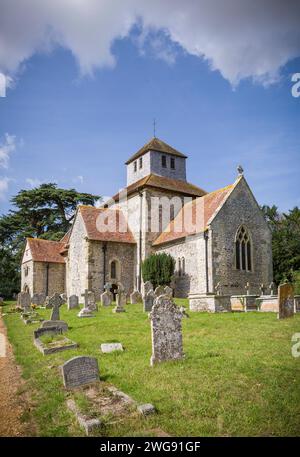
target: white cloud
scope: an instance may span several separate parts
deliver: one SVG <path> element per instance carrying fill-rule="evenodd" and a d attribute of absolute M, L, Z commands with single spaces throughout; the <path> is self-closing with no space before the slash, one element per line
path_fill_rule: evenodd
<path fill-rule="evenodd" d="M 42 183 L 39 179 L 35 178 L 27 178 L 26 181 L 26 183 L 30 185 L 31 188 L 39 187 Z"/>
<path fill-rule="evenodd" d="M 141 25 L 141 33 L 147 36 L 148 32 L 158 31 L 165 33 L 170 42 L 176 43 L 187 53 L 207 60 L 212 69 L 220 71 L 222 75 L 234 85 L 244 78 L 250 77 L 257 81 L 268 83 L 276 82 L 279 76 L 280 68 L 290 60 L 300 55 L 300 2 L 296 0 L 164 0 L 63 0 L 28 0 L 24 3 L 17 0 L 1 0 L 0 31 L 0 71 L 10 75 L 14 74 L 27 59 L 36 52 L 47 52 L 58 44 L 70 50 L 77 60 L 82 74 L 88 74 L 98 67 L 115 65 L 115 58 L 111 49 L 113 43 L 116 39 L 129 36 L 134 25 Z M 152 51 L 165 60 L 173 61 L 174 56 L 167 44 L 165 50 L 158 41 L 152 45 Z"/>
<path fill-rule="evenodd" d="M 79 176 L 76 176 L 73 180 L 74 183 L 78 183 L 78 181 L 81 185 L 84 181 L 84 177 L 81 175 L 77 175 Z"/>
<path fill-rule="evenodd" d="M 3 200 L 5 198 L 5 194 L 7 191 L 10 180 L 8 177 L 2 177 L 4 178 L 0 178 L 0 200 Z"/>
<path fill-rule="evenodd" d="M 8 168 L 8 167 L 10 156 L 15 150 L 16 148 L 16 137 L 13 135 L 9 135 L 7 132 L 4 137 L 4 142 L 0 143 L 0 168 Z"/>

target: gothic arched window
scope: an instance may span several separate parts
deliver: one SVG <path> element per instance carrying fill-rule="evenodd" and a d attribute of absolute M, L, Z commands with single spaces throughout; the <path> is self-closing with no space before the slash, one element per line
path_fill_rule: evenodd
<path fill-rule="evenodd" d="M 251 240 L 249 232 L 245 226 L 241 226 L 238 230 L 236 235 L 235 246 L 235 265 L 237 270 L 252 271 L 252 251 Z"/>

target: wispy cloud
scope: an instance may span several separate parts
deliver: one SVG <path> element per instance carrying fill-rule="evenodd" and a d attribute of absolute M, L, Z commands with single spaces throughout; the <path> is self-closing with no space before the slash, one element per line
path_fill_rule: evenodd
<path fill-rule="evenodd" d="M 7 133 L 4 136 L 4 140 L 0 145 L 0 168 L 2 168 L 7 169 L 8 167 L 10 156 L 15 150 L 16 148 L 16 137 Z"/>
<path fill-rule="evenodd" d="M 10 183 L 11 179 L 7 177 L 0 177 L 0 199 L 3 200 L 5 199 L 5 195 L 8 189 L 9 181 Z"/>
<path fill-rule="evenodd" d="M 43 182 L 36 178 L 26 178 L 26 183 L 30 185 L 31 188 L 39 187 L 42 183 Z"/>

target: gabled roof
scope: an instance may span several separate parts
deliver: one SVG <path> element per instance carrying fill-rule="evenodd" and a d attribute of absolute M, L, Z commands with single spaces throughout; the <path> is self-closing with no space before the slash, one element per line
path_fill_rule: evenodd
<path fill-rule="evenodd" d="M 206 194 L 205 190 L 198 187 L 185 181 L 164 177 L 154 174 L 150 174 L 145 177 L 141 179 L 130 185 L 126 188 L 127 196 L 139 191 L 146 187 L 150 187 L 163 190 L 174 192 L 188 196 L 197 197 L 202 196 Z M 118 193 L 112 198 L 116 203 L 119 199 L 120 193 Z"/>
<path fill-rule="evenodd" d="M 69 242 L 71 231 L 71 227 L 61 239 L 60 242 L 62 242 L 66 244 Z"/>
<path fill-rule="evenodd" d="M 159 139 L 155 137 L 154 136 L 151 140 L 140 149 L 132 156 L 129 158 L 125 164 L 127 165 L 141 156 L 145 153 L 151 150 L 165 153 L 174 155 L 178 157 L 187 158 L 187 156 L 178 151 L 166 143 Z"/>
<path fill-rule="evenodd" d="M 136 244 L 136 242 L 132 233 L 128 226 L 127 222 L 124 215 L 121 210 L 110 209 L 106 208 L 96 208 L 92 206 L 84 205 L 80 205 L 78 208 L 83 220 L 87 234 L 88 239 L 99 241 L 107 241 Z M 104 230 L 108 227 L 107 231 Z"/>
<path fill-rule="evenodd" d="M 65 244 L 64 242 L 59 242 L 47 240 L 36 238 L 26 238 L 29 246 L 33 261 L 41 262 L 54 263 L 64 263 L 64 259 L 61 255 L 60 252 L 63 248 Z"/>
<path fill-rule="evenodd" d="M 211 220 L 224 203 L 226 199 L 236 184 L 236 183 L 210 193 L 209 193 L 190 202 L 185 205 L 174 219 L 158 237 L 153 243 L 153 246 L 156 246 L 181 239 L 191 235 L 204 232 Z M 191 221 L 192 223 L 190 227 L 184 221 Z"/>

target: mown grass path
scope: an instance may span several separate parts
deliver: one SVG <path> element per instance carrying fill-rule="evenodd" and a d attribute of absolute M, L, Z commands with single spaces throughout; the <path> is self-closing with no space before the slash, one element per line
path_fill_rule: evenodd
<path fill-rule="evenodd" d="M 138 419 L 120 423 L 109 423 L 103 433 L 110 436 L 147 435 L 154 429 L 160 429 L 174 436 L 283 436 L 300 436 L 300 358 L 293 358 L 291 354 L 291 339 L 293 334 L 300 331 L 300 314 L 288 320 L 278 321 L 274 313 L 228 313 L 220 314 L 190 313 L 190 318 L 183 319 L 183 339 L 186 358 L 180 362 L 162 364 L 153 368 L 149 364 L 151 349 L 150 323 L 147 314 L 143 313 L 141 305 L 126 305 L 127 313 L 113 314 L 111 308 L 101 308 L 94 319 L 78 319 L 76 310 L 68 311 L 64 305 L 61 310 L 61 318 L 68 322 L 70 329 L 67 336 L 80 345 L 78 349 L 45 356 L 38 352 L 32 342 L 32 334 L 37 325 L 25 326 L 18 315 L 14 313 L 5 315 L 9 338 L 13 345 L 17 361 L 21 365 L 34 406 L 32 413 L 39 429 L 38 434 L 47 436 L 78 435 L 82 433 L 65 407 L 66 398 L 71 395 L 63 388 L 59 367 L 64 361 L 76 355 L 91 355 L 98 357 L 102 380 L 116 386 L 140 402 L 155 404 L 158 414 L 145 420 Z M 121 342 L 126 349 L 123 353 L 101 354 L 99 348 L 104 342 Z M 45 318 L 49 318 L 50 310 L 40 310 Z"/>

